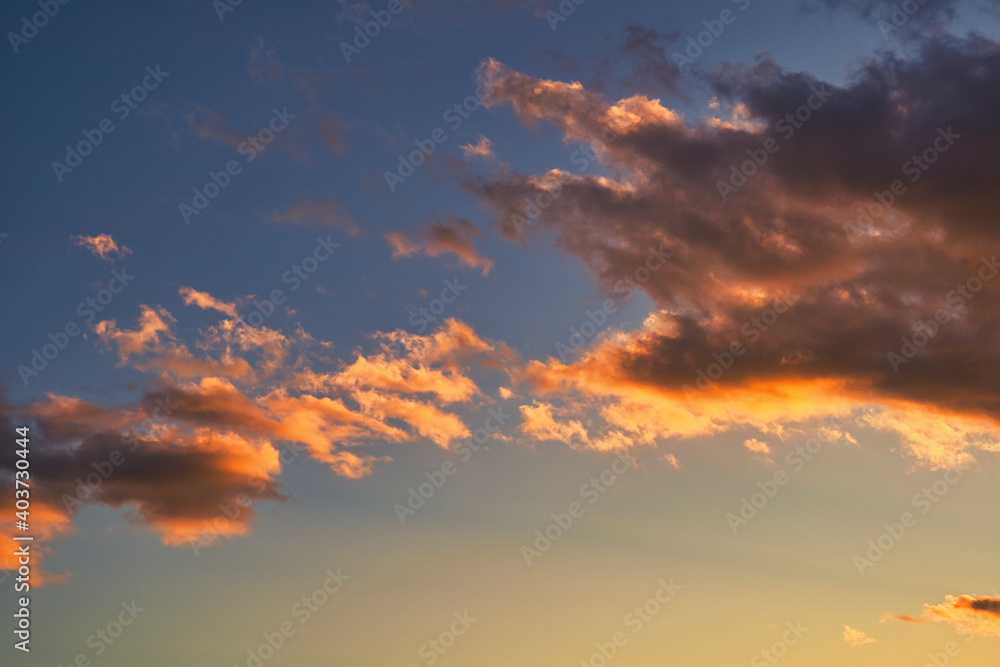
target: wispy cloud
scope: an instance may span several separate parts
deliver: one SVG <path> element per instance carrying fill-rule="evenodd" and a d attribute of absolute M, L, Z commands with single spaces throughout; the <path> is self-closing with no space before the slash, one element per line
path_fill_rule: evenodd
<path fill-rule="evenodd" d="M 228 303 L 217 299 L 208 293 L 199 291 L 189 287 L 181 287 L 179 293 L 186 305 L 194 305 L 204 309 L 215 310 L 234 318 L 237 316 L 236 305 L 233 303 Z"/>
<path fill-rule="evenodd" d="M 358 235 L 362 231 L 339 200 L 332 197 L 319 201 L 315 201 L 305 197 L 299 197 L 293 205 L 286 210 L 274 213 L 270 217 L 271 222 L 294 224 L 312 224 L 341 229 L 354 236 Z"/>
<path fill-rule="evenodd" d="M 111 263 L 116 259 L 122 258 L 132 253 L 131 249 L 123 245 L 120 246 L 109 234 L 100 234 L 95 236 L 74 235 L 71 239 L 76 246 L 85 248 L 96 257 Z"/>
<path fill-rule="evenodd" d="M 493 265 L 493 260 L 480 255 L 476 249 L 474 240 L 482 235 L 479 229 L 468 219 L 450 216 L 444 221 L 434 219 L 423 225 L 415 237 L 411 239 L 408 235 L 400 231 L 389 232 L 384 237 L 393 249 L 392 258 L 410 257 L 418 252 L 434 258 L 443 255 L 454 255 L 464 266 L 481 269 L 482 275 L 487 275 Z"/>

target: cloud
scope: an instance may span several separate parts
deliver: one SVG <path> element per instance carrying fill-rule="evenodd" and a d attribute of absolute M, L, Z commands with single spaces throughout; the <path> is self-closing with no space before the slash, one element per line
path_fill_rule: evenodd
<path fill-rule="evenodd" d="M 550 126 L 567 142 L 591 145 L 597 164 L 585 171 L 545 170 L 524 175 L 509 167 L 490 174 L 463 173 L 463 184 L 493 215 L 493 224 L 504 239 L 529 245 L 548 243 L 580 260 L 596 279 L 601 296 L 622 303 L 641 292 L 653 302 L 650 317 L 639 329 L 623 333 L 611 323 L 571 360 L 537 360 L 521 377 L 551 394 L 545 400 L 597 411 L 609 428 L 632 436 L 635 442 L 710 434 L 745 423 L 773 429 L 828 415 L 866 414 L 865 424 L 899 434 L 906 452 L 930 467 L 954 467 L 983 452 L 1000 452 L 1000 425 L 994 409 L 1000 393 L 988 369 L 1000 363 L 1000 346 L 990 333 L 1000 327 L 999 231 L 994 223 L 1000 192 L 994 187 L 1000 94 L 989 82 L 1000 75 L 1000 45 L 984 37 L 931 34 L 908 56 L 884 53 L 861 63 L 839 87 L 783 68 L 765 53 L 752 65 L 721 65 L 706 76 L 721 104 L 739 111 L 738 122 L 711 122 L 711 115 L 688 117 L 641 93 L 610 101 L 579 83 L 541 79 L 489 60 L 479 70 L 489 83 L 488 108 L 507 107 L 527 129 Z M 781 146 L 737 191 L 720 189 L 769 137 Z M 705 389 L 694 384 L 736 342 L 746 349 Z M 639 281 L 644 261 L 656 247 L 671 254 L 670 261 Z M 885 199 L 894 180 L 906 187 L 880 215 L 873 192 Z M 863 209 L 877 218 L 869 233 L 850 233 Z M 795 303 L 775 318 L 764 312 L 783 294 Z M 794 128 L 785 117 L 803 107 L 810 119 Z M 525 202 L 549 201 L 531 212 Z M 928 153 L 923 169 L 912 160 Z"/>
<path fill-rule="evenodd" d="M 843 641 L 853 647 L 857 647 L 869 644 L 876 643 L 876 640 L 868 636 L 867 634 L 848 625 L 843 625 Z"/>
<path fill-rule="evenodd" d="M 32 452 L 32 530 L 42 554 L 50 553 L 52 541 L 73 531 L 72 521 L 81 506 L 90 503 L 125 509 L 128 520 L 156 531 L 165 544 L 180 545 L 205 531 L 205 523 L 220 514 L 220 505 L 234 502 L 242 492 L 261 499 L 282 499 L 274 475 L 279 471 L 278 454 L 265 440 L 245 438 L 232 429 L 183 426 L 176 422 L 166 422 L 159 405 L 152 401 L 106 408 L 79 399 L 51 394 L 45 399 L 20 408 L 9 405 L 4 409 L 17 414 L 19 423 L 35 423 L 36 443 Z M 248 508 L 242 514 L 215 527 L 228 535 L 244 534 L 256 513 Z M 12 451 L 0 454 L 0 468 L 12 474 L 0 477 L 0 486 L 11 492 L 16 460 Z M 142 422 L 148 426 L 142 434 L 126 439 L 121 430 Z M 60 579 L 43 571 L 44 580 L 51 583 Z"/>
<path fill-rule="evenodd" d="M 601 49 L 605 53 L 611 51 L 613 55 L 605 57 L 598 69 L 604 79 L 615 79 L 625 86 L 639 87 L 675 93 L 681 93 L 678 86 L 681 75 L 681 71 L 667 52 L 681 36 L 679 32 L 664 33 L 649 27 L 636 24 L 627 24 L 624 29 L 624 35 L 620 42 L 606 49 Z"/>
<path fill-rule="evenodd" d="M 408 257 L 420 252 L 432 258 L 447 254 L 455 256 L 465 266 L 481 269 L 483 275 L 487 275 L 493 265 L 493 260 L 480 255 L 475 246 L 474 239 L 483 235 L 470 220 L 449 215 L 444 222 L 436 218 L 423 225 L 416 238 L 412 239 L 400 231 L 389 232 L 384 237 L 393 250 L 392 258 Z"/>
<path fill-rule="evenodd" d="M 200 333 L 198 357 L 174 333 L 174 318 L 165 309 L 144 306 L 137 330 L 120 329 L 113 321 L 100 322 L 95 329 L 103 342 L 117 349 L 120 363 L 160 374 L 161 381 L 171 388 L 162 395 L 180 406 L 174 416 L 191 420 L 200 427 L 231 428 L 248 438 L 263 438 L 299 442 L 317 458 L 335 467 L 341 474 L 356 477 L 370 473 L 374 458 L 353 457 L 353 469 L 342 448 L 379 441 L 406 442 L 419 435 L 447 448 L 470 433 L 460 419 L 446 407 L 486 398 L 468 372 L 470 368 L 497 369 L 516 360 L 511 349 L 482 339 L 467 325 L 451 318 L 426 336 L 399 331 L 377 333 L 375 351 L 318 368 L 311 360 L 323 345 L 300 329 L 288 334 L 264 327 L 251 327 L 236 319 L 224 319 Z M 96 414 L 94 419 L 107 424 L 108 415 Z"/>
<path fill-rule="evenodd" d="M 523 420 L 519 430 L 539 441 L 558 441 L 566 444 L 589 443 L 588 432 L 580 421 L 572 420 L 557 421 L 556 416 L 562 417 L 566 414 L 567 410 L 561 410 L 550 404 L 535 402 L 531 405 L 521 405 L 520 410 Z"/>
<path fill-rule="evenodd" d="M 228 303 L 217 299 L 206 292 L 201 292 L 189 287 L 183 287 L 178 291 L 184 301 L 185 305 L 195 305 L 203 309 L 215 310 L 235 319 L 237 315 L 235 303 Z"/>
<path fill-rule="evenodd" d="M 310 130 L 320 142 L 336 155 L 341 155 L 350 150 L 344 138 L 343 126 L 334 113 L 326 110 L 320 100 L 320 96 L 326 84 L 346 71 L 357 72 L 358 67 L 335 67 L 325 70 L 313 70 L 290 65 L 278 57 L 276 49 L 266 47 L 263 38 L 258 37 L 249 54 L 248 72 L 253 80 L 272 86 L 290 86 L 304 97 L 312 117 L 308 122 Z M 304 162 L 309 161 L 306 152 L 294 141 L 286 148 Z M 306 123 L 298 120 L 290 132 L 292 137 L 298 134 Z"/>
<path fill-rule="evenodd" d="M 193 110 L 184 113 L 184 117 L 190 130 L 200 139 L 220 144 L 235 149 L 245 140 L 246 136 L 237 131 L 226 117 L 214 110 L 195 103 Z"/>
<path fill-rule="evenodd" d="M 117 242 L 108 234 L 100 234 L 95 236 L 74 235 L 71 239 L 73 243 L 77 246 L 85 248 L 96 257 L 113 264 L 114 259 L 119 259 L 131 254 L 132 250 L 123 245 L 119 246 Z"/>
<path fill-rule="evenodd" d="M 493 151 L 490 139 L 480 134 L 476 142 L 459 146 L 466 158 L 476 157 L 487 158 L 495 157 Z"/>
<path fill-rule="evenodd" d="M 31 423 L 38 442 L 33 453 L 33 526 L 42 556 L 51 550 L 53 541 L 73 531 L 73 520 L 82 505 L 97 504 L 123 510 L 130 522 L 156 532 L 164 544 L 178 547 L 196 541 L 206 548 L 221 537 L 232 538 L 249 533 L 257 511 L 244 500 L 284 500 L 279 481 L 288 451 L 301 452 L 328 466 L 334 474 L 355 479 L 371 475 L 376 464 L 390 458 L 372 453 L 371 447 L 427 441 L 446 449 L 473 435 L 455 408 L 491 402 L 473 378 L 473 371 L 491 372 L 518 361 L 509 347 L 480 338 L 470 326 L 450 318 L 425 336 L 398 330 L 374 334 L 374 349 L 339 361 L 327 357 L 331 344 L 313 339 L 300 327 L 288 333 L 265 327 L 251 327 L 235 317 L 235 306 L 187 287 L 180 293 L 187 303 L 220 312 L 224 319 L 202 330 L 191 344 L 181 338 L 175 317 L 163 307 L 143 305 L 135 328 L 120 328 L 114 320 L 99 321 L 93 327 L 103 345 L 115 352 L 119 363 L 153 375 L 134 399 L 104 406 L 79 397 L 52 394 L 24 406 L 11 405 L 0 393 L 0 424 Z M 0 452 L 0 471 L 15 471 L 15 454 Z M 12 478 L 0 473 L 0 491 L 8 488 Z M 221 516 L 221 507 L 238 507 L 235 516 Z M 59 576 L 42 572 L 50 583 Z"/>
<path fill-rule="evenodd" d="M 743 445 L 746 450 L 758 454 L 771 454 L 771 449 L 766 443 L 754 438 L 751 438 L 744 441 Z"/>
<path fill-rule="evenodd" d="M 153 308 L 146 306 L 142 306 L 138 329 L 134 330 L 119 329 L 116 324 L 116 320 L 109 320 L 98 322 L 95 326 L 95 330 L 99 337 L 107 344 L 114 344 L 117 348 L 120 362 L 125 363 L 131 356 L 143 354 L 159 346 L 162 338 L 170 336 L 171 324 L 176 321 L 169 312 L 162 308 Z"/>
<path fill-rule="evenodd" d="M 943 0 L 925 1 L 918 4 L 916 12 L 905 12 L 900 7 L 903 3 L 887 4 L 878 0 L 805 0 L 802 5 L 808 12 L 822 9 L 849 13 L 870 24 L 887 38 L 900 37 L 917 40 L 930 33 L 940 33 L 958 17 L 997 16 L 997 7 L 988 0 Z M 898 8 L 894 13 L 893 7 Z"/>
<path fill-rule="evenodd" d="M 357 224 L 346 211 L 340 201 L 332 197 L 317 202 L 304 197 L 299 197 L 294 205 L 283 211 L 272 214 L 270 220 L 277 223 L 306 224 L 314 224 L 341 229 L 353 236 L 360 234 L 360 229 Z"/>
<path fill-rule="evenodd" d="M 753 454 L 753 458 L 769 463 L 773 462 L 770 456 L 772 450 L 768 444 L 756 438 L 749 438 L 744 441 L 743 445 L 745 449 Z"/>
<path fill-rule="evenodd" d="M 940 622 L 947 623 L 963 634 L 970 634 L 983 637 L 1000 637 L 1000 596 L 984 596 L 964 595 L 956 596 L 946 595 L 945 602 L 935 605 L 925 604 L 922 616 L 918 618 L 912 616 L 887 614 L 883 616 L 882 621 L 891 620 L 900 620 L 912 623 Z"/>
<path fill-rule="evenodd" d="M 318 108 L 317 113 L 317 137 L 336 155 L 341 155 L 346 153 L 349 148 L 344 137 L 344 132 L 340 122 L 333 114 Z"/>

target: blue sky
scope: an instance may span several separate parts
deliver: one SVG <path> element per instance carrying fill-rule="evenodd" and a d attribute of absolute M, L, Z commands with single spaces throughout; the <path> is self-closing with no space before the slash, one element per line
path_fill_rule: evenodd
<path fill-rule="evenodd" d="M 995 77 L 1000 75 L 997 16 L 987 5 L 959 0 L 922 8 L 887 37 L 882 29 L 894 5 L 859 1 L 666 3 L 408 1 L 348 63 L 341 47 L 387 5 L 340 1 L 279 6 L 249 0 L 220 13 L 221 0 L 137 5 L 109 0 L 68 4 L 0 59 L 11 102 L 3 107 L 7 217 L 0 227 L 0 303 L 6 325 L 0 356 L 0 427 L 31 426 L 35 533 L 32 653 L 2 647 L 12 664 L 71 664 L 77 655 L 106 665 L 242 664 L 284 620 L 295 627 L 268 665 L 431 665 L 427 645 L 465 611 L 478 620 L 432 661 L 441 664 L 588 664 L 619 629 L 628 634 L 613 660 L 621 665 L 754 663 L 777 644 L 787 665 L 916 664 L 955 641 L 965 664 L 991 664 L 1000 630 L 992 541 L 998 445 L 992 334 L 1000 309 L 988 262 L 995 239 Z M 862 240 L 846 238 L 841 228 L 946 126 L 961 135 Z M 821 83 L 836 92 L 727 202 L 717 187 Z M 440 128 L 446 137 L 413 175 L 389 189 L 384 175 Z M 87 640 L 132 600 L 145 609 L 101 655 Z M 533 563 L 523 551 L 574 501 L 584 513 Z M 340 567 L 350 579 L 304 622 L 292 609 Z M 857 560 L 908 510 L 917 521 L 868 571 Z M 635 634 L 623 619 L 653 596 L 662 579 L 682 586 Z M 926 325 L 954 285 L 970 284 L 986 261 L 962 315 Z M 731 517 L 781 471 L 791 478 L 737 531 Z M 580 488 L 627 453 L 635 463 L 591 503 Z M 64 499 L 119 449 L 125 461 L 74 507 Z M 617 307 L 566 357 L 559 350 L 610 298 Z M 753 317 L 775 322 L 730 362 L 721 362 Z M 5 7 L 1 24 L 14 34 L 41 5 L 20 0 Z M 917 335 L 927 341 L 900 371 L 885 355 Z M 446 112 L 475 92 L 479 80 L 491 85 L 459 125 Z M 520 234 L 511 223 L 530 201 L 556 195 Z M 673 56 L 701 33 L 707 46 L 684 73 Z M 398 512 L 421 484 L 445 479 L 407 519 Z M 14 453 L 0 458 L 0 492 L 13 499 Z M 53 166 L 82 142 L 96 144 L 71 171 Z M 799 469 L 793 452 L 820 435 L 823 450 Z M 946 490 L 925 514 L 913 496 L 936 483 Z M 217 193 L 196 216 L 190 210 L 214 176 Z M 0 582 L 5 612 L 15 610 L 13 579 Z M 799 642 L 783 640 L 787 622 L 811 628 Z M 206 540 L 205 526 L 221 514 L 225 536 Z M 691 386 L 718 361 L 711 388 Z M 498 409 L 511 417 L 494 429 L 486 417 Z M 136 449 L 122 450 L 121 433 L 139 435 Z M 625 275 L 635 279 L 626 299 L 615 287 Z M 789 311 L 774 309 L 783 294 L 796 295 Z M 227 518 L 242 493 L 254 501 Z M 421 308 L 439 318 L 423 327 Z"/>

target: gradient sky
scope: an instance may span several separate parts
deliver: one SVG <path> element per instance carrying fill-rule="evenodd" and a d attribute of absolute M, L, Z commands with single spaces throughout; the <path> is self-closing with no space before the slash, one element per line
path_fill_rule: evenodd
<path fill-rule="evenodd" d="M 33 564 L 31 654 L 13 649 L 14 575 L 2 579 L 3 665 L 254 665 L 265 638 L 292 629 L 262 664 L 305 666 L 845 665 L 995 665 L 1000 656 L 997 485 L 1000 426 L 999 268 L 1000 18 L 992 1 L 931 0 L 909 15 L 891 3 L 856 0 L 576 3 L 552 0 L 332 2 L 15 2 L 4 6 L 5 220 L 1 223 L 0 476 L 5 534 L 14 534 L 14 427 L 31 426 Z M 345 51 L 375 12 L 388 24 L 347 59 Z M 403 179 L 386 178 L 423 144 L 435 150 Z M 130 605 L 143 609 L 112 643 L 95 633 L 109 631 Z M 47 5 L 55 15 L 25 29 Z"/>

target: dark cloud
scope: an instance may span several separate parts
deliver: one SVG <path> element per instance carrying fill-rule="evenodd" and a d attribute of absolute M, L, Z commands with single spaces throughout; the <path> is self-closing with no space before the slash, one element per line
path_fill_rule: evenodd
<path fill-rule="evenodd" d="M 792 292 L 799 300 L 717 384 L 724 387 L 775 383 L 837 381 L 842 392 L 873 403 L 904 401 L 996 422 L 1000 407 L 1000 383 L 991 369 L 1000 363 L 1000 351 L 993 333 L 1000 324 L 1000 281 L 982 283 L 996 275 L 995 255 L 1000 251 L 998 165 L 1000 98 L 1000 46 L 984 37 L 934 36 L 909 59 L 885 53 L 860 67 L 841 88 L 804 73 L 787 71 L 765 54 L 755 64 L 719 66 L 709 77 L 725 111 L 719 119 L 685 118 L 641 93 L 613 103 L 577 84 L 541 80 L 488 62 L 483 71 L 494 80 L 489 106 L 509 105 L 524 125 L 551 124 L 570 142 L 589 143 L 597 160 L 576 170 L 526 176 L 509 167 L 487 177 L 468 175 L 467 187 L 495 213 L 497 229 L 507 238 L 532 241 L 554 234 L 556 246 L 582 258 L 610 295 L 661 244 L 673 257 L 642 285 L 668 325 L 638 333 L 628 345 L 603 349 L 620 379 L 672 391 L 692 382 L 697 370 L 714 361 L 712 354 L 743 338 L 740 329 L 778 294 Z M 892 362 L 889 352 L 900 354 L 904 339 L 919 340 L 921 322 L 933 321 L 941 308 L 946 323 L 923 328 L 934 333 L 912 361 Z M 885 211 L 873 206 L 895 180 L 906 189 Z M 742 186 L 719 190 L 743 164 L 750 175 Z M 874 212 L 873 225 L 856 234 L 859 207 Z M 761 148 L 769 138 L 779 147 L 772 155 Z M 754 155 L 767 157 L 761 168 L 750 162 Z M 532 213 L 525 201 L 546 202 Z M 912 161 L 927 150 L 924 168 Z"/>
<path fill-rule="evenodd" d="M 57 514 L 72 518 L 83 504 L 97 503 L 116 508 L 127 507 L 133 519 L 158 531 L 166 543 L 179 544 L 194 538 L 205 530 L 201 522 L 215 518 L 242 493 L 258 499 L 283 500 L 275 476 L 279 471 L 278 453 L 268 442 L 239 434 L 252 431 L 256 424 L 227 419 L 223 411 L 198 413 L 205 428 L 197 428 L 198 420 L 183 412 L 186 404 L 171 404 L 179 395 L 177 390 L 150 391 L 138 405 L 106 408 L 85 401 L 55 396 L 17 410 L 19 423 L 30 424 L 32 499 Z M 230 533 L 241 534 L 256 515 L 249 507 L 230 522 Z M 0 458 L 0 468 L 13 478 L 17 458 L 7 447 Z M 178 420 L 197 425 L 193 430 L 177 428 Z M 0 422 L 11 423 L 6 413 Z M 4 412 L 15 410 L 7 403 Z M 165 404 L 170 414 L 161 412 Z"/>
<path fill-rule="evenodd" d="M 807 11 L 827 10 L 848 12 L 864 20 L 876 21 L 880 19 L 890 21 L 893 15 L 893 7 L 898 8 L 902 14 L 908 18 L 909 28 L 925 29 L 945 24 L 962 15 L 973 16 L 980 12 L 996 13 L 995 3 L 984 0 L 806 0 L 802 7 Z"/>

